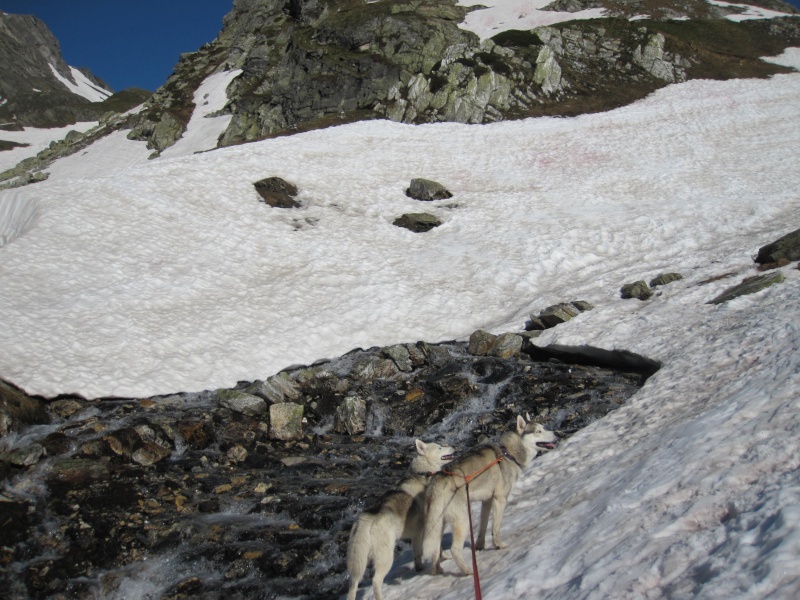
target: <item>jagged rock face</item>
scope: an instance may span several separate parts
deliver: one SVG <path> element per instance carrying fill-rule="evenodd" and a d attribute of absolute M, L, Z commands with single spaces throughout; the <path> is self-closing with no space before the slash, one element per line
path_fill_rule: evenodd
<path fill-rule="evenodd" d="M 89 100 L 74 93 L 56 78 L 52 69 L 56 70 L 60 76 L 74 83 L 74 76 L 70 68 L 63 60 L 58 42 L 49 29 L 42 21 L 32 16 L 0 13 L 0 55 L 3 59 L 0 63 L 0 122 L 15 123 L 20 126 L 57 126 L 73 123 L 77 120 L 95 120 L 98 112 Z M 80 71 L 96 86 L 110 91 L 109 86 L 84 70 Z"/>
<path fill-rule="evenodd" d="M 720 18 L 732 11 L 697 0 L 640 3 L 621 0 L 570 0 L 552 5 L 553 10 L 574 10 L 603 6 L 611 18 L 569 22 L 528 31 L 506 31 L 482 42 L 475 34 L 458 27 L 469 9 L 456 5 L 456 0 L 419 0 L 413 3 L 352 0 L 237 0 L 218 38 L 195 53 L 183 56 L 174 74 L 139 117 L 130 137 L 147 140 L 151 148 L 161 151 L 180 137 L 192 111 L 193 92 L 205 77 L 222 70 L 242 69 L 242 73 L 228 88 L 230 123 L 220 145 L 238 144 L 277 134 L 372 118 L 383 118 L 410 123 L 451 122 L 480 123 L 546 114 L 571 115 L 613 108 L 637 99 L 666 84 L 696 77 L 766 76 L 787 69 L 758 60 L 800 41 L 797 19 L 736 23 Z M 645 12 L 653 19 L 694 18 L 686 21 L 628 20 Z"/>

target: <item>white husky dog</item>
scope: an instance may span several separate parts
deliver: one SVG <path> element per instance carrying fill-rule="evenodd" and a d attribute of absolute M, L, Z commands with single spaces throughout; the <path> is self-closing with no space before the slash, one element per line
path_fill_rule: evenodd
<path fill-rule="evenodd" d="M 347 564 L 350 580 L 348 600 L 355 600 L 358 586 L 370 561 L 374 563 L 373 592 L 376 600 L 382 600 L 382 584 L 393 563 L 396 539 L 411 539 L 416 570 L 422 570 L 423 499 L 425 487 L 431 477 L 453 458 L 454 449 L 434 443 L 426 443 L 418 439 L 415 441 L 417 454 L 411 463 L 409 476 L 402 481 L 397 488 L 385 494 L 374 509 L 363 512 L 353 525 L 348 545 Z"/>
<path fill-rule="evenodd" d="M 557 441 L 556 435 L 537 423 L 528 423 L 521 416 L 517 418 L 516 430 L 503 433 L 497 443 L 478 446 L 449 464 L 445 473 L 438 473 L 432 476 L 425 493 L 425 517 L 423 551 L 423 559 L 432 563 L 434 573 L 441 573 L 441 541 L 445 525 L 450 524 L 452 528 L 452 556 L 463 574 L 468 575 L 473 572 L 463 558 L 463 547 L 469 531 L 469 510 L 465 488 L 466 478 L 470 477 L 469 488 L 470 501 L 482 501 L 479 533 L 476 543 L 476 549 L 483 549 L 489 517 L 493 512 L 492 538 L 495 548 L 506 548 L 500 537 L 500 529 L 507 500 L 522 470 L 542 451 L 548 451 L 554 448 Z"/>

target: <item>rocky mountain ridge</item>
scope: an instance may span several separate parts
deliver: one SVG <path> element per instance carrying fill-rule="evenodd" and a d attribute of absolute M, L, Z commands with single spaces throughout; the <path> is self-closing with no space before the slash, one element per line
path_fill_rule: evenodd
<path fill-rule="evenodd" d="M 109 86 L 86 69 L 75 69 L 64 61 L 58 41 L 44 22 L 34 16 L 0 13 L 0 111 L 0 124 L 5 128 L 18 128 L 26 126 L 45 127 L 63 126 L 78 121 L 98 120 L 101 115 L 114 111 L 126 110 L 132 106 L 127 100 L 120 105 L 119 96 L 115 98 Z M 103 101 L 93 101 L 77 91 L 86 89 L 95 100 L 107 98 Z M 144 101 L 149 94 L 137 93 L 137 103 Z"/>
<path fill-rule="evenodd" d="M 160 152 L 180 138 L 193 111 L 193 92 L 210 74 L 241 68 L 242 72 L 228 88 L 229 101 L 223 111 L 232 115 L 231 123 L 219 141 L 221 147 L 276 135 L 368 118 L 384 118 L 409 123 L 454 122 L 481 123 L 540 115 L 570 115 L 605 110 L 631 102 L 664 85 L 693 78 L 765 77 L 786 69 L 759 60 L 800 42 L 800 19 L 792 17 L 736 22 L 724 18 L 743 9 L 701 0 L 629 2 L 618 0 L 558 0 L 547 8 L 564 12 L 603 7 L 608 18 L 571 21 L 525 31 L 504 31 L 485 41 L 460 26 L 471 9 L 450 0 L 417 0 L 409 2 L 346 0 L 236 0 L 217 39 L 195 52 L 183 56 L 165 85 L 159 89 L 135 122 L 130 138 L 147 141 L 150 148 Z M 768 0 L 758 3 L 791 15 L 797 11 L 782 2 Z"/>

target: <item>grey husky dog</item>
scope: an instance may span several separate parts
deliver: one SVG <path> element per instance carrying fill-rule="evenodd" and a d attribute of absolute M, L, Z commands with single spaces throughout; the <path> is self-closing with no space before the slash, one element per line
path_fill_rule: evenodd
<path fill-rule="evenodd" d="M 469 520 L 467 498 L 465 488 L 466 477 L 470 477 L 469 488 L 470 501 L 482 501 L 479 532 L 475 549 L 484 549 L 489 517 L 493 513 L 492 537 L 495 548 L 506 548 L 500 536 L 500 529 L 507 500 L 523 469 L 541 452 L 554 449 L 558 438 L 539 423 L 527 423 L 523 417 L 518 416 L 515 430 L 502 433 L 497 443 L 478 446 L 449 464 L 446 471 L 432 476 L 425 493 L 425 516 L 423 550 L 424 561 L 433 563 L 433 573 L 441 573 L 441 543 L 444 527 L 449 524 L 452 528 L 452 557 L 464 575 L 473 573 L 463 558 L 464 543 L 469 532 Z"/>
<path fill-rule="evenodd" d="M 434 443 L 426 443 L 418 439 L 415 442 L 417 454 L 410 465 L 410 474 L 394 489 L 385 494 L 373 510 L 366 511 L 359 516 L 352 528 L 348 545 L 347 564 L 350 580 L 348 600 L 355 600 L 358 586 L 370 562 L 374 563 L 373 592 L 376 600 L 382 600 L 382 584 L 393 563 L 396 539 L 411 539 L 416 570 L 422 570 L 423 499 L 425 488 L 431 476 L 438 471 L 453 458 L 454 449 Z"/>

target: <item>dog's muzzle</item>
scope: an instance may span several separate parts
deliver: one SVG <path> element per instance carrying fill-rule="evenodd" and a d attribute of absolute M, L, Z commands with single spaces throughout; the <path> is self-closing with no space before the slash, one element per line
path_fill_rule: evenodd
<path fill-rule="evenodd" d="M 550 442 L 537 442 L 536 444 L 537 448 L 543 449 L 548 451 L 552 450 L 556 448 L 556 443 Z"/>

